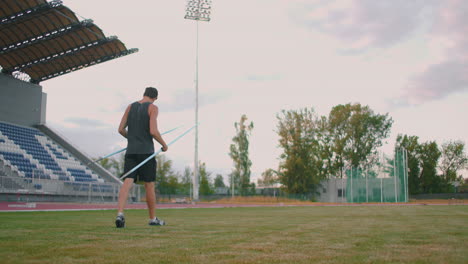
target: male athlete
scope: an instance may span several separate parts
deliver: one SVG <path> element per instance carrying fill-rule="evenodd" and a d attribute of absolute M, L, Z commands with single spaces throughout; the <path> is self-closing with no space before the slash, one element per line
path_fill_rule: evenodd
<path fill-rule="evenodd" d="M 157 88 L 149 87 L 145 90 L 143 98 L 139 101 L 133 103 L 127 107 L 119 126 L 118 132 L 128 140 L 127 150 L 125 156 L 124 173 L 128 172 L 154 153 L 153 137 L 162 147 L 162 151 L 167 151 L 168 147 L 161 135 L 158 129 L 157 125 L 158 107 L 153 104 L 157 99 L 158 93 Z M 144 182 L 146 193 L 146 199 L 149 215 L 149 225 L 165 225 L 164 221 L 155 217 L 155 206 L 156 202 L 155 197 L 154 183 L 156 176 L 156 159 L 151 159 L 135 171 L 124 178 L 124 182 L 119 193 L 118 206 L 118 214 L 115 222 L 117 228 L 121 228 L 125 227 L 124 209 L 127 201 L 128 194 L 134 182 L 140 181 Z"/>

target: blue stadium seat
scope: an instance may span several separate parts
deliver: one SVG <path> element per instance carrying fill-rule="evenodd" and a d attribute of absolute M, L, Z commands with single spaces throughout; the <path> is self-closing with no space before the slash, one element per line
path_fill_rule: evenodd
<path fill-rule="evenodd" d="M 74 180 L 78 182 L 94 182 L 99 181 L 104 182 L 97 175 L 92 173 L 86 167 L 57 145 L 43 133 L 34 128 L 18 126 L 6 123 L 0 122 L 0 154 L 28 178 L 34 177 L 35 178 L 39 177 L 42 179 L 50 179 L 53 173 L 55 179 L 62 181 L 67 181 Z M 46 171 L 53 172 L 50 176 Z M 31 155 L 32 159 L 28 160 Z M 73 176 L 71 179 L 69 176 Z"/>

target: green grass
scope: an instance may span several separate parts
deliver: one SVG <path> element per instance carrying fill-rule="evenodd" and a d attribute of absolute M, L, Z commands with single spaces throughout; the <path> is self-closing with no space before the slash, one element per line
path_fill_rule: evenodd
<path fill-rule="evenodd" d="M 0 262 L 4 264 L 11 263 L 218 263 L 431 263 L 468 263 L 468 205 L 452 206 L 370 206 L 328 207 L 279 207 L 164 210 L 157 210 L 158 216 L 168 222 L 168 226 L 158 227 L 147 226 L 147 210 L 126 210 L 127 228 L 117 230 L 114 226 L 115 211 L 43 212 L 0 213 Z"/>

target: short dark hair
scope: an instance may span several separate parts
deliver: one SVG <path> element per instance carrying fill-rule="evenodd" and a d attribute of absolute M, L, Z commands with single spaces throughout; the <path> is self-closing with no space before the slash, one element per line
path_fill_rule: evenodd
<path fill-rule="evenodd" d="M 157 98 L 158 96 L 158 90 L 156 88 L 152 87 L 148 87 L 145 89 L 144 96 L 147 96 L 151 98 Z"/>

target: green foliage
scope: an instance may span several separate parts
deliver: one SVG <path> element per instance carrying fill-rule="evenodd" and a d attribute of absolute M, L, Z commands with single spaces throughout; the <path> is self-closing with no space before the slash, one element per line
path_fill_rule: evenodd
<path fill-rule="evenodd" d="M 465 144 L 461 141 L 450 141 L 443 144 L 441 153 L 442 157 L 440 168 L 442 171 L 445 182 L 450 183 L 457 181 L 462 176 L 458 175 L 459 171 L 464 169 L 468 167 L 468 157 L 465 151 Z"/>
<path fill-rule="evenodd" d="M 261 178 L 257 182 L 259 186 L 268 187 L 272 186 L 277 183 L 279 182 L 278 175 L 278 174 L 275 170 L 271 169 L 267 169 L 262 173 Z"/>
<path fill-rule="evenodd" d="M 383 140 L 389 136 L 390 131 L 393 121 L 387 114 L 383 115 L 377 114 L 367 106 L 362 106 L 359 104 L 348 104 L 334 106 L 329 115 L 328 122 L 329 134 L 333 143 L 331 149 L 334 154 L 333 165 L 334 172 L 341 176 L 343 175 L 343 171 L 346 164 L 356 167 L 360 167 L 367 168 L 376 162 L 377 154 L 377 148 L 383 145 Z"/>
<path fill-rule="evenodd" d="M 222 175 L 221 174 L 217 174 L 214 181 L 214 187 L 217 188 L 222 188 L 227 186 L 224 184 L 224 180 Z"/>
<path fill-rule="evenodd" d="M 418 136 L 398 135 L 396 141 L 396 148 L 402 148 L 406 149 L 407 153 L 408 161 L 408 188 L 409 194 L 418 194 L 422 192 L 422 188 L 420 178 L 420 171 L 421 173 L 420 164 L 420 145 L 418 141 Z"/>
<path fill-rule="evenodd" d="M 192 180 L 193 174 L 190 167 L 185 167 L 183 174 L 180 177 L 179 188 L 179 192 L 182 194 L 189 195 L 191 192 Z"/>
<path fill-rule="evenodd" d="M 173 194 L 178 193 L 179 186 L 180 186 L 179 184 L 177 175 L 173 175 L 175 174 L 172 175 L 171 174 L 167 180 L 166 190 L 164 191 L 169 194 Z"/>
<path fill-rule="evenodd" d="M 334 154 L 332 162 L 332 173 L 339 175 L 342 179 L 344 175 L 344 170 L 346 163 L 346 158 L 345 154 L 347 143 L 349 140 L 350 136 L 348 132 L 347 121 L 350 117 L 350 113 L 346 109 L 346 107 L 342 105 L 339 105 L 332 108 L 328 118 L 328 128 L 330 132 L 331 144 L 331 150 Z"/>
<path fill-rule="evenodd" d="M 316 147 L 317 149 L 318 163 L 317 165 L 321 176 L 324 177 L 336 176 L 338 174 L 336 168 L 334 164 L 334 158 L 335 154 L 333 150 L 333 135 L 335 131 L 331 129 L 329 121 L 326 116 L 321 116 L 315 120 L 316 139 L 318 143 Z"/>
<path fill-rule="evenodd" d="M 172 161 L 168 159 L 163 155 L 156 155 L 157 167 L 157 188 L 160 194 L 175 194 L 178 187 L 178 181 L 177 176 L 172 169 Z"/>
<path fill-rule="evenodd" d="M 206 170 L 206 166 L 205 163 L 201 163 L 200 161 L 199 168 L 199 174 L 200 178 L 199 193 L 201 195 L 210 195 L 214 193 L 213 187 L 212 186 L 210 182 L 210 177 L 208 177 L 212 174 Z"/>
<path fill-rule="evenodd" d="M 182 175 L 174 172 L 172 168 L 172 161 L 168 159 L 163 155 L 156 156 L 157 160 L 157 173 L 158 189 L 160 194 L 184 194 L 186 195 L 190 194 L 190 190 L 192 179 L 193 174 L 189 167 L 186 167 Z M 204 195 L 209 195 L 214 194 L 214 189 L 212 184 L 210 178 L 211 173 L 207 171 L 206 164 L 200 162 L 199 167 L 199 174 L 200 179 L 199 186 L 199 194 Z"/>
<path fill-rule="evenodd" d="M 252 121 L 250 124 L 246 124 L 247 120 L 248 119 L 246 115 L 242 115 L 240 121 L 235 123 L 236 135 L 232 138 L 233 142 L 230 146 L 230 152 L 229 154 L 234 164 L 234 168 L 231 174 L 231 177 L 234 177 L 234 185 L 235 187 L 241 195 L 247 195 L 251 193 L 251 186 L 250 181 L 251 169 L 252 163 L 249 157 L 249 138 L 254 126 Z"/>
<path fill-rule="evenodd" d="M 300 193 L 313 195 L 320 181 L 324 176 L 321 170 L 323 166 L 323 161 L 319 154 L 319 145 L 317 129 L 315 123 L 317 119 L 314 110 L 305 108 L 296 111 L 292 110 L 288 111 L 283 110 L 280 115 L 277 115 L 278 123 L 276 131 L 280 137 L 279 142 L 279 146 L 284 150 L 280 157 L 281 159 L 279 173 L 279 179 L 288 193 L 296 194 Z"/>
<path fill-rule="evenodd" d="M 124 156 L 122 153 L 117 159 L 113 158 L 107 158 L 103 159 L 98 162 L 101 166 L 116 176 L 120 176 L 123 175 L 124 165 Z"/>
<path fill-rule="evenodd" d="M 461 182 L 461 183 L 459 187 L 458 188 L 458 192 L 464 193 L 468 193 L 468 178 L 466 179 L 461 178 L 461 179 L 458 180 Z"/>
<path fill-rule="evenodd" d="M 334 106 L 327 117 L 323 116 L 318 117 L 313 109 L 284 110 L 277 117 L 278 121 L 277 132 L 280 138 L 279 145 L 283 150 L 278 175 L 280 181 L 289 193 L 314 193 L 320 180 L 333 175 L 343 177 L 347 166 L 368 170 L 376 163 L 378 157 L 377 149 L 383 145 L 384 138 L 388 138 L 393 121 L 387 114 L 383 115 L 377 114 L 367 106 L 362 106 L 358 104 L 347 104 Z M 377 173 L 373 171 L 366 173 L 366 177 L 376 177 Z"/>
<path fill-rule="evenodd" d="M 438 161 L 441 155 L 441 153 L 438 148 L 437 143 L 435 141 L 423 143 L 420 147 L 420 151 L 421 173 L 420 177 L 421 185 L 421 189 L 423 193 L 436 193 L 441 192 L 440 187 L 441 183 L 441 179 L 437 176 L 437 169 Z"/>
<path fill-rule="evenodd" d="M 459 141 L 451 141 L 443 144 L 440 150 L 436 142 L 431 142 L 419 143 L 417 136 L 398 135 L 397 139 L 396 146 L 405 148 L 408 153 L 408 186 L 410 194 L 429 193 L 443 193 L 455 191 L 454 183 L 457 182 L 461 183 L 461 175 L 458 175 L 459 171 L 465 168 L 468 162 L 464 147 L 464 143 Z M 442 173 L 438 175 L 438 167 Z"/>

